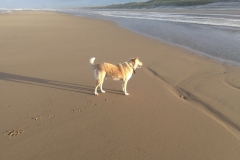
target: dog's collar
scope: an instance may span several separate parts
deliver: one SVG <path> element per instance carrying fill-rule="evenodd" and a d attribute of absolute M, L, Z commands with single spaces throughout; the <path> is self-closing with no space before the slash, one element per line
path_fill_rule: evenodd
<path fill-rule="evenodd" d="M 131 68 L 133 69 L 133 73 L 136 74 L 136 72 L 134 68 L 132 66 Z"/>
<path fill-rule="evenodd" d="M 136 74 L 136 72 L 134 68 L 135 67 L 131 67 L 133 66 L 131 65 L 127 62 L 125 62 L 127 65 L 128 66 L 132 69 L 134 74 Z"/>

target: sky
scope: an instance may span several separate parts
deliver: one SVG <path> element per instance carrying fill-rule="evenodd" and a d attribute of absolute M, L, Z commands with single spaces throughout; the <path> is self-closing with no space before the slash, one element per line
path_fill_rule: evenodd
<path fill-rule="evenodd" d="M 79 7 L 96 6 L 100 6 L 114 4 L 118 4 L 132 2 L 139 2 L 148 1 L 146 0 L 0 0 L 0 8 L 55 8 L 74 7 Z"/>

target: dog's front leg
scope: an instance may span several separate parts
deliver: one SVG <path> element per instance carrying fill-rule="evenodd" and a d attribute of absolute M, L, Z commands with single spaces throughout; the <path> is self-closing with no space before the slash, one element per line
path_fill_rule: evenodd
<path fill-rule="evenodd" d="M 125 94 L 124 85 L 124 80 L 122 83 L 122 90 Z"/>
<path fill-rule="evenodd" d="M 129 95 L 129 92 L 128 94 L 126 89 L 127 87 L 127 82 L 129 81 L 124 81 L 123 87 L 123 91 L 125 95 Z"/>

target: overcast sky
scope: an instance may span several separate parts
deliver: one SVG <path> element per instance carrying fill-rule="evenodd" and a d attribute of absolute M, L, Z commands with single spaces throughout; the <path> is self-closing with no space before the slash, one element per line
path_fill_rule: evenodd
<path fill-rule="evenodd" d="M 132 2 L 139 2 L 148 1 L 146 0 L 0 0 L 0 8 L 44 8 L 42 7 L 49 8 L 70 7 L 76 7 L 81 6 L 79 7 L 92 6 L 97 6 L 114 4 L 118 4 Z"/>

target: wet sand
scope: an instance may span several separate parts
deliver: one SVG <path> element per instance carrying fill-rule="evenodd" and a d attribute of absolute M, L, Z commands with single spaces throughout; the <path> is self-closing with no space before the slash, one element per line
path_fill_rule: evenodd
<path fill-rule="evenodd" d="M 240 136 L 239 132 L 240 124 L 240 71 L 239 67 L 225 65 L 204 57 L 197 56 L 190 51 L 163 43 L 153 39 L 139 35 L 117 26 L 112 22 L 48 12 L 28 12 L 24 11 L 0 15 L 0 89 L 0 130 L 1 134 L 0 139 L 0 159 L 17 159 L 21 160 L 40 159 L 64 159 L 162 159 L 226 159 L 237 160 L 240 156 Z M 93 71 L 89 66 L 90 57 L 96 57 L 95 63 L 106 62 L 115 63 L 124 62 L 133 57 L 139 57 L 143 64 L 143 68 L 137 70 L 128 83 L 129 97 L 122 94 L 121 83 L 110 80 L 104 82 L 103 87 L 107 92 L 98 96 L 93 95 L 95 82 L 93 75 Z"/>

